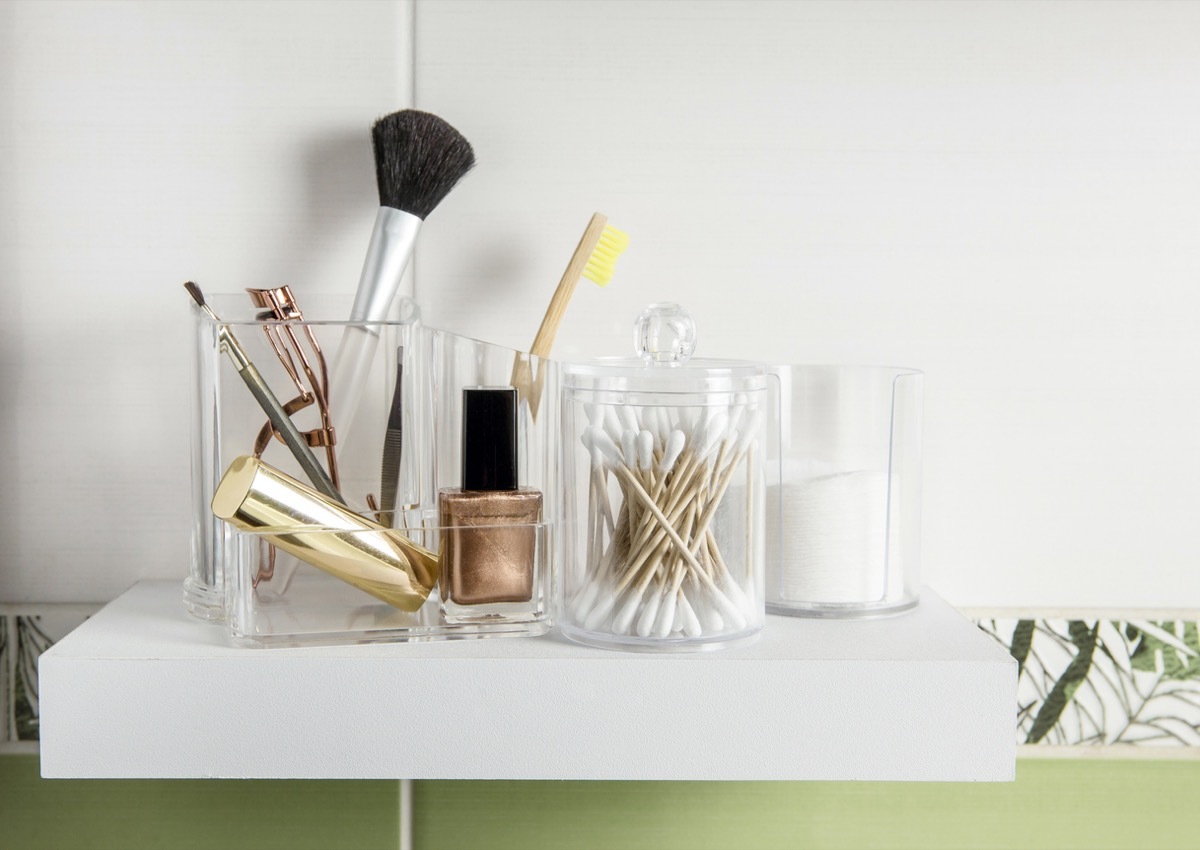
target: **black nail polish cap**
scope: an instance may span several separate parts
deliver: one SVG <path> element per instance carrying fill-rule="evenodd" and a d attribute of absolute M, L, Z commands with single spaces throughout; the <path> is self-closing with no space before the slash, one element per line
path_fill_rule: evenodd
<path fill-rule="evenodd" d="M 517 390 L 512 387 L 465 387 L 463 391 L 462 489 L 477 491 L 517 490 Z"/>

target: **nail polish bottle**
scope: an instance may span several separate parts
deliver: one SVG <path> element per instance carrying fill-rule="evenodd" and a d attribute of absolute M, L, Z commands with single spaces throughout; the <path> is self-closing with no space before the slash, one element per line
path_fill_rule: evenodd
<path fill-rule="evenodd" d="M 501 618 L 517 622 L 538 617 L 542 601 L 535 599 L 542 492 L 518 485 L 518 449 L 517 390 L 511 387 L 468 387 L 463 389 L 462 458 L 462 487 L 439 490 L 439 513 L 443 534 L 440 558 L 440 583 L 443 614 L 447 622 L 468 622 Z"/>

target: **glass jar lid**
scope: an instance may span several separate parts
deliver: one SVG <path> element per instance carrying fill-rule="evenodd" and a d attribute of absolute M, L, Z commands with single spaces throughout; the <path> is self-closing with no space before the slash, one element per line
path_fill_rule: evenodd
<path fill-rule="evenodd" d="M 643 310 L 633 322 L 635 357 L 607 357 L 583 363 L 564 365 L 564 377 L 566 388 L 602 392 L 653 392 L 676 393 L 742 392 L 766 389 L 767 364 L 742 360 L 693 358 L 697 340 L 696 325 L 690 313 L 680 305 L 672 303 L 655 303 Z"/>

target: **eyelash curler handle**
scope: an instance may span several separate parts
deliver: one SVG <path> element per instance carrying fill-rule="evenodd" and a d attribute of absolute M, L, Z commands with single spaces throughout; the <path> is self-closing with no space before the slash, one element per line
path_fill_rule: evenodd
<path fill-rule="evenodd" d="M 206 303 L 202 292 L 195 283 L 189 281 L 183 285 L 199 306 L 218 326 L 218 342 L 233 362 L 240 376 L 299 464 L 316 489 L 324 495 L 344 504 L 344 499 L 332 483 L 278 399 L 270 389 L 228 326 L 222 325 L 216 315 Z"/>

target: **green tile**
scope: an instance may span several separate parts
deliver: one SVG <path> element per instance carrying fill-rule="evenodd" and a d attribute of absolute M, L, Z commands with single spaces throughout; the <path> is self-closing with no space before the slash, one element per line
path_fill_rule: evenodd
<path fill-rule="evenodd" d="M 777 848 L 816 850 L 1080 850 L 1196 850 L 1200 843 L 1200 761 L 1024 761 L 1018 763 L 1017 782 L 997 784 L 889 783 L 509 782 L 418 782 L 414 788 L 415 846 L 421 850 L 530 850 L 565 847 L 581 850 L 770 850 Z"/>
<path fill-rule="evenodd" d="M 417 782 L 414 789 L 415 845 L 419 850 L 535 850 L 539 848 L 674 850 L 802 848 L 844 850 L 1194 850 L 1200 845 L 1200 759 L 1163 762 L 1089 760 L 1019 761 L 1015 784 L 596 782 Z M 182 850 L 218 847 L 222 850 L 398 848 L 398 783 L 386 781 L 96 781 L 39 779 L 36 756 L 0 756 L 0 846 L 36 850 Z"/>
<path fill-rule="evenodd" d="M 219 848 L 223 850 L 395 850 L 398 846 L 399 790 L 397 781 L 259 780 L 41 780 L 37 755 L 0 755 L 0 847 L 29 850 L 181 850 Z"/>

